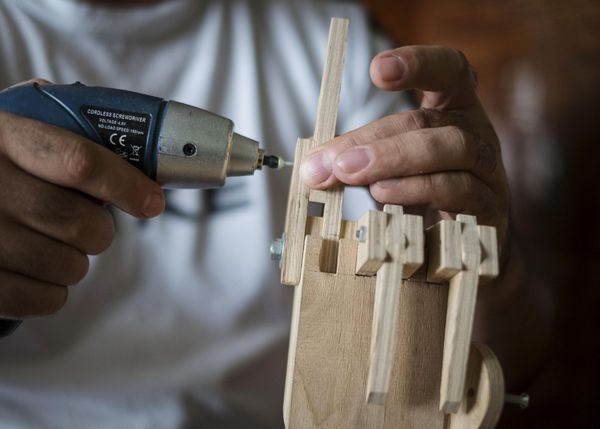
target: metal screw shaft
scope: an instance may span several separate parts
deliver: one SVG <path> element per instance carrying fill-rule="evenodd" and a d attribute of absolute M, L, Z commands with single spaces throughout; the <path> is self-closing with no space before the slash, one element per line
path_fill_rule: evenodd
<path fill-rule="evenodd" d="M 509 394 L 505 394 L 505 402 L 507 403 L 519 405 L 521 409 L 527 409 L 530 403 L 530 396 L 526 393 L 522 393 L 521 395 Z"/>

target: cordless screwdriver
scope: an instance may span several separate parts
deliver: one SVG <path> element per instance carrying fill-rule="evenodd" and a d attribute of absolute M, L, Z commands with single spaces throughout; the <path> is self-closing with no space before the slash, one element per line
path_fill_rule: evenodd
<path fill-rule="evenodd" d="M 16 86 L 0 92 L 0 110 L 37 120 L 63 128 L 102 145 L 140 170 L 165 188 L 211 188 L 223 186 L 227 177 L 250 175 L 264 166 L 279 169 L 291 164 L 274 155 L 266 155 L 256 141 L 233 132 L 233 121 L 211 112 L 173 101 L 169 101 L 156 97 L 118 89 L 86 86 L 78 82 L 70 85 L 39 84 L 35 83 Z M 8 335 L 19 325 L 20 321 L 0 319 L 0 337 Z"/>
<path fill-rule="evenodd" d="M 0 92 L 0 110 L 55 125 L 85 137 L 108 148 L 164 187 L 171 188 L 209 188 L 223 186 L 226 177 L 250 175 L 264 166 L 272 168 L 281 168 L 289 164 L 275 156 L 265 155 L 256 141 L 233 132 L 233 121 L 208 111 L 173 101 L 124 90 L 86 86 L 78 82 L 70 85 L 42 85 L 35 83 L 17 86 Z"/>

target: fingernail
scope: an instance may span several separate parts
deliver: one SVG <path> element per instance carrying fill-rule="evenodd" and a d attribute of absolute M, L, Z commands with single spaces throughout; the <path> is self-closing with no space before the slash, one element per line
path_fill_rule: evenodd
<path fill-rule="evenodd" d="M 401 80 L 405 72 L 406 68 L 405 64 L 399 57 L 393 56 L 387 56 L 379 60 L 379 66 L 380 76 L 382 80 L 388 82 L 392 82 Z"/>
<path fill-rule="evenodd" d="M 145 216 L 150 217 L 154 217 L 158 215 L 163 211 L 164 207 L 164 199 L 162 194 L 158 192 L 153 192 L 147 196 L 142 208 L 142 212 Z"/>
<path fill-rule="evenodd" d="M 310 155 L 303 161 L 300 169 L 300 173 L 304 182 L 309 185 L 316 185 L 321 183 L 331 176 L 332 173 L 331 162 L 325 151 L 320 151 L 311 155 Z"/>
<path fill-rule="evenodd" d="M 399 186 L 402 180 L 401 178 L 396 178 L 392 179 L 389 179 L 376 182 L 378 186 L 385 189 L 395 188 Z"/>
<path fill-rule="evenodd" d="M 367 147 L 354 147 L 343 152 L 335 159 L 336 166 L 345 173 L 350 174 L 355 173 L 367 167 L 371 161 L 372 157 L 371 149 Z"/>

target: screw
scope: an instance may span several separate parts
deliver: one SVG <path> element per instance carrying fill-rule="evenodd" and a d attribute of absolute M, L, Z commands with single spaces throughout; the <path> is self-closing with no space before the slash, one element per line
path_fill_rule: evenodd
<path fill-rule="evenodd" d="M 192 143 L 186 143 L 183 147 L 183 151 L 184 155 L 189 156 L 191 156 L 195 155 L 197 151 L 197 146 Z"/>
<path fill-rule="evenodd" d="M 521 409 L 527 409 L 530 403 L 530 396 L 526 393 L 522 393 L 521 395 L 507 394 L 505 394 L 505 402 L 507 403 L 519 405 Z"/>
<path fill-rule="evenodd" d="M 271 260 L 276 261 L 281 261 L 283 256 L 284 247 L 284 243 L 282 238 L 275 238 L 277 239 L 273 240 L 270 246 L 270 250 Z"/>
<path fill-rule="evenodd" d="M 355 234 L 356 238 L 359 242 L 364 242 L 366 241 L 367 229 L 365 226 L 362 226 L 358 229 L 357 229 Z"/>

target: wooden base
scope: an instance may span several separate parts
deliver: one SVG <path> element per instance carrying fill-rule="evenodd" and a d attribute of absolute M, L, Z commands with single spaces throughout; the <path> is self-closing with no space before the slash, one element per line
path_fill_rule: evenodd
<path fill-rule="evenodd" d="M 319 271 L 319 255 L 322 239 L 310 234 L 306 239 L 303 274 L 300 284 L 295 288 L 293 324 L 290 345 L 284 414 L 287 428 L 440 428 L 444 427 L 444 414 L 438 410 L 446 303 L 448 288 L 441 285 L 412 280 L 404 282 L 401 289 L 401 303 L 396 332 L 397 350 L 388 394 L 385 405 L 366 404 L 365 390 L 369 365 L 369 351 L 376 278 L 354 276 L 357 242 L 349 239 L 340 240 L 338 274 L 324 273 Z"/>

